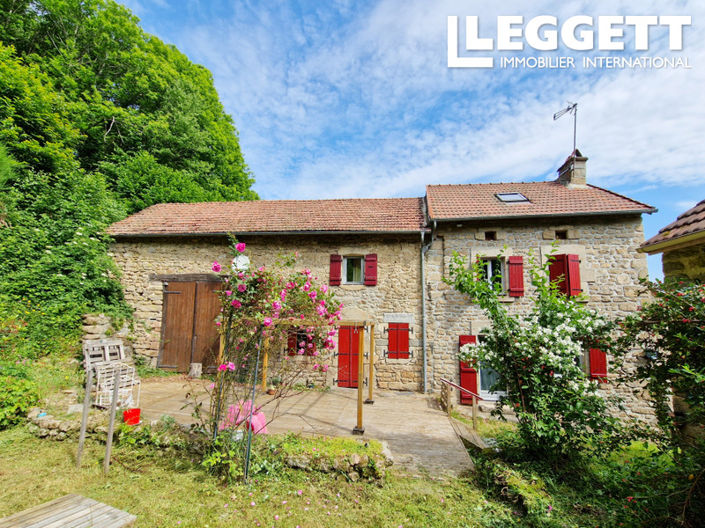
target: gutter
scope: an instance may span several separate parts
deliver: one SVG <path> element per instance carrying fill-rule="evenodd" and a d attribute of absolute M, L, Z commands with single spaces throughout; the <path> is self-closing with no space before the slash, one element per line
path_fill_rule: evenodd
<path fill-rule="evenodd" d="M 597 212 L 579 212 L 567 214 L 566 213 L 540 214 L 535 215 L 527 214 L 505 215 L 482 216 L 474 217 L 465 217 L 441 218 L 433 219 L 434 222 L 482 221 L 489 220 L 527 219 L 565 217 L 607 216 L 653 214 L 659 210 L 655 208 L 649 208 L 651 209 L 639 210 L 609 211 Z"/>
<path fill-rule="evenodd" d="M 693 233 L 676 238 L 667 240 L 649 245 L 645 245 L 637 248 L 637 251 L 641 253 L 653 254 L 663 252 L 669 249 L 677 249 L 682 247 L 686 247 L 697 244 L 701 239 L 705 241 L 705 231 L 698 231 L 700 232 Z"/>
<path fill-rule="evenodd" d="M 422 340 L 423 362 L 423 392 L 425 395 L 428 391 L 428 375 L 427 362 L 428 358 L 427 347 L 426 296 L 425 262 L 425 256 L 433 242 L 433 234 L 435 231 L 435 224 L 428 244 L 425 244 L 425 231 L 421 231 L 421 246 L 420 255 L 421 277 L 421 288 L 422 300 L 421 304 L 422 316 Z"/>

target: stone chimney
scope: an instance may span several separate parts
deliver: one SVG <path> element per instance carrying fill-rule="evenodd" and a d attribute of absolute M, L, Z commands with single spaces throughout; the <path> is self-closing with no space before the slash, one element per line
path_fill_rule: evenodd
<path fill-rule="evenodd" d="M 558 177 L 557 181 L 568 188 L 586 188 L 586 162 L 588 158 L 583 156 L 577 148 L 566 160 L 558 170 Z"/>

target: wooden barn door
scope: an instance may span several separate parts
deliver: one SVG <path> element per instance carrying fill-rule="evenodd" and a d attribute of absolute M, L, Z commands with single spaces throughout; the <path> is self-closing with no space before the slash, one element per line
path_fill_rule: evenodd
<path fill-rule="evenodd" d="M 164 291 L 162 337 L 161 350 L 158 366 L 162 368 L 173 369 L 179 372 L 188 372 L 191 362 L 201 362 L 204 369 L 215 365 L 219 343 L 219 336 L 214 321 L 219 311 L 219 302 L 215 292 L 220 286 L 220 282 L 204 281 L 177 281 L 171 280 L 165 287 Z"/>
<path fill-rule="evenodd" d="M 357 388 L 358 384 L 358 363 L 361 328 L 354 326 L 340 326 L 338 336 L 338 386 Z"/>

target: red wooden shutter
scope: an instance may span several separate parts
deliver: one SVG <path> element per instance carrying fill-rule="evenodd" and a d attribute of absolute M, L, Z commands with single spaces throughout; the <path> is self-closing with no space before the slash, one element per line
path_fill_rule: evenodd
<path fill-rule="evenodd" d="M 342 255 L 332 254 L 330 257 L 330 265 L 329 286 L 337 286 L 341 284 L 342 278 Z"/>
<path fill-rule="evenodd" d="M 364 284 L 368 286 L 373 286 L 377 285 L 377 254 L 369 254 L 365 255 L 364 272 Z"/>
<path fill-rule="evenodd" d="M 389 343 L 388 348 L 388 357 L 392 359 L 407 359 L 409 356 L 409 323 L 389 323 L 388 332 Z"/>
<path fill-rule="evenodd" d="M 460 386 L 474 393 L 478 393 L 478 388 L 477 371 L 472 366 L 465 362 L 461 361 L 459 362 L 460 380 Z M 466 344 L 476 344 L 477 340 L 477 337 L 472 335 L 461 335 L 459 338 L 459 346 L 462 346 Z M 460 390 L 460 396 L 461 404 L 472 404 L 472 396 Z"/>
<path fill-rule="evenodd" d="M 297 342 L 297 331 L 290 331 L 288 335 L 287 342 L 287 351 L 289 356 L 296 355 L 298 343 Z"/>
<path fill-rule="evenodd" d="M 567 284 L 566 288 L 568 296 L 576 296 L 582 294 L 580 275 L 580 261 L 578 255 L 568 254 L 566 258 L 567 263 L 566 267 L 567 275 Z"/>
<path fill-rule="evenodd" d="M 606 375 L 607 377 L 607 357 L 606 353 L 599 349 L 593 348 L 589 348 L 589 357 L 590 377 L 593 379 L 597 379 L 605 383 L 607 382 Z"/>
<path fill-rule="evenodd" d="M 397 323 L 389 323 L 388 330 L 388 357 L 393 359 L 397 358 L 398 350 L 398 335 L 399 335 Z"/>
<path fill-rule="evenodd" d="M 524 295 L 523 261 L 523 256 L 510 256 L 508 259 L 508 268 L 509 282 L 508 295 L 512 297 L 520 297 Z"/>
<path fill-rule="evenodd" d="M 558 286 L 560 291 L 565 294 L 568 294 L 567 283 L 567 267 L 566 263 L 567 259 L 567 255 L 563 254 L 549 256 L 551 260 L 549 267 L 549 277 L 551 282 L 559 280 Z"/>

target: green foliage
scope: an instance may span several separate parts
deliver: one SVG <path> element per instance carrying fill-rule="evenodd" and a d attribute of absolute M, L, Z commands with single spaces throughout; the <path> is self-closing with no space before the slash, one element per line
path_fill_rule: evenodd
<path fill-rule="evenodd" d="M 19 423 L 23 421 L 29 410 L 38 400 L 38 393 L 36 384 L 31 380 L 26 378 L 20 369 L 15 369 L 0 366 L 0 386 L 2 389 L 0 392 L 0 430 Z"/>
<path fill-rule="evenodd" d="M 123 445 L 137 447 L 143 447 L 148 446 L 160 449 L 165 449 L 172 448 L 178 450 L 187 450 L 190 446 L 189 439 L 172 417 L 168 416 L 162 416 L 160 420 L 154 425 L 145 425 L 133 426 L 125 424 L 121 424 L 118 432 L 119 443 Z"/>
<path fill-rule="evenodd" d="M 242 430 L 225 430 L 217 435 L 211 444 L 209 451 L 203 459 L 202 466 L 211 473 L 220 477 L 229 482 L 240 480 L 244 474 L 246 446 L 246 436 L 242 434 Z M 263 475 L 274 476 L 282 472 L 283 464 L 276 452 L 276 444 L 268 441 L 266 437 L 255 436 L 251 444 L 249 476 Z"/>
<path fill-rule="evenodd" d="M 517 415 L 519 432 L 527 452 L 550 457 L 556 461 L 565 457 L 584 455 L 588 451 L 603 453 L 629 438 L 618 420 L 608 413 L 608 400 L 598 392 L 598 382 L 589 379 L 581 366 L 581 358 L 592 345 L 609 352 L 613 325 L 594 312 L 583 307 L 573 298 L 561 295 L 556 284 L 549 281 L 548 264 L 538 268 L 530 258 L 529 273 L 535 292 L 531 296 L 535 307 L 525 316 L 511 314 L 499 300 L 501 290 L 498 283 L 484 280 L 479 260 L 470 267 L 456 253 L 451 264 L 449 283 L 467 295 L 485 311 L 491 322 L 491 328 L 479 345 L 464 345 L 459 355 L 462 360 L 491 367 L 500 374 L 500 382 L 491 390 L 504 391 L 494 413 L 501 416 L 501 405 L 509 405 Z"/>
<path fill-rule="evenodd" d="M 235 128 L 218 99 L 210 73 L 174 48 L 143 32 L 131 12 L 111 0 L 0 0 L 0 48 L 0 321 L 15 321 L 19 330 L 11 335 L 1 329 L 4 353 L 34 357 L 52 352 L 57 337 L 76 339 L 82 312 L 91 311 L 123 316 L 129 315 L 117 277 L 117 271 L 107 253 L 109 241 L 103 234 L 106 227 L 124 216 L 160 201 L 180 202 L 255 199 L 250 174 L 242 158 Z"/>
<path fill-rule="evenodd" d="M 543 460 L 533 460 L 526 457 L 522 439 L 516 433 L 506 432 L 498 436 L 498 454 L 476 454 L 476 478 L 479 484 L 500 499 L 519 509 L 522 515 L 522 526 L 566 526 L 566 518 L 575 515 L 583 517 L 578 526 L 616 527 L 620 526 L 635 527 L 653 526 L 668 527 L 684 526 L 691 527 L 700 526 L 705 504 L 699 482 L 703 475 L 703 460 L 689 456 L 681 461 L 672 452 L 661 450 L 654 445 L 636 442 L 611 452 L 608 456 L 565 459 L 558 467 Z"/>
<path fill-rule="evenodd" d="M 702 431 L 705 426 L 705 285 L 680 281 L 656 282 L 643 281 L 643 285 L 653 299 L 641 307 L 639 312 L 628 317 L 620 324 L 622 332 L 620 340 L 623 353 L 628 353 L 636 346 L 645 353 L 635 372 L 636 379 L 646 384 L 654 405 L 661 429 L 668 432 L 673 445 L 680 445 L 684 442 L 679 430 L 688 425 Z M 688 410 L 680 423 L 675 423 L 671 415 L 670 403 L 672 393 L 684 401 Z"/>

